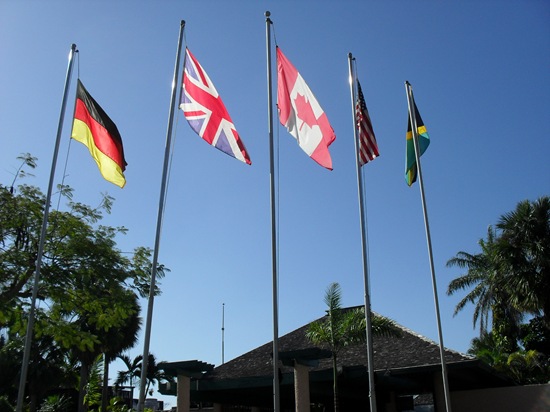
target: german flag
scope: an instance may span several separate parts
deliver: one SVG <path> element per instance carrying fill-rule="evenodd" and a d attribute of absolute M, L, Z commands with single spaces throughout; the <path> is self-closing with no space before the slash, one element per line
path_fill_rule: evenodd
<path fill-rule="evenodd" d="M 95 160 L 102 175 L 105 179 L 122 188 L 125 185 L 126 181 L 123 173 L 127 164 L 124 158 L 123 146 L 121 137 L 115 124 L 87 91 L 80 80 L 78 80 L 76 99 L 73 127 L 71 137 L 87 146 L 92 156 Z"/>

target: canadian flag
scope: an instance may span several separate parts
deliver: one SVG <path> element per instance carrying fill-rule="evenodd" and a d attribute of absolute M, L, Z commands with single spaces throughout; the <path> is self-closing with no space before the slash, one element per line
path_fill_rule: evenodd
<path fill-rule="evenodd" d="M 332 161 L 328 148 L 336 138 L 334 131 L 330 124 L 326 115 L 302 77 L 293 65 L 284 55 L 278 46 L 277 48 L 277 60 L 278 82 L 277 102 L 280 121 L 297 141 L 300 147 L 315 161 L 327 169 L 332 170 Z"/>

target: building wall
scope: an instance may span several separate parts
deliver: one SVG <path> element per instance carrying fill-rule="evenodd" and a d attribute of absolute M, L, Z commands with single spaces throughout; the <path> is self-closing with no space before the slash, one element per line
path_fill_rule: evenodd
<path fill-rule="evenodd" d="M 452 412 L 472 412 L 476 411 L 483 412 L 550 412 L 550 384 L 543 385 L 537 385 L 519 386 L 466 391 L 460 391 L 452 392 L 450 396 L 451 401 Z"/>

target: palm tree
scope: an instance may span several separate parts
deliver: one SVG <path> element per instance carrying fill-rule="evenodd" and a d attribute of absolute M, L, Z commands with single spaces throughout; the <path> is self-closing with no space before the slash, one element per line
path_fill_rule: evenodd
<path fill-rule="evenodd" d="M 447 266 L 456 266 L 466 269 L 466 273 L 451 281 L 446 294 L 451 295 L 460 290 L 472 289 L 460 300 L 455 309 L 454 316 L 470 303 L 474 304 L 473 325 L 476 326 L 478 319 L 480 323 L 480 337 L 484 336 L 488 331 L 489 320 L 492 316 L 492 328 L 503 340 L 502 345 L 508 353 L 517 349 L 517 339 L 521 322 L 524 314 L 513 306 L 510 297 L 510 291 L 503 273 L 504 264 L 501 255 L 500 242 L 493 227 L 489 225 L 486 239 L 480 239 L 478 243 L 482 252 L 474 255 L 463 251 L 458 252 L 456 256 L 447 262 Z"/>
<path fill-rule="evenodd" d="M 122 355 L 118 357 L 124 362 L 128 369 L 125 371 L 120 371 L 115 385 L 122 385 L 129 381 L 132 387 L 134 377 L 139 379 L 141 375 L 142 362 L 143 356 L 139 355 L 131 362 L 127 356 Z M 174 378 L 171 376 L 166 374 L 162 369 L 158 367 L 158 364 L 154 355 L 150 353 L 148 358 L 146 378 L 146 384 L 145 393 L 149 392 L 150 386 L 162 381 L 174 382 Z"/>
<path fill-rule="evenodd" d="M 456 266 L 467 269 L 467 273 L 452 281 L 449 285 L 447 293 L 451 295 L 459 290 L 472 289 L 457 305 L 455 315 L 469 303 L 475 304 L 474 317 L 474 327 L 480 319 L 480 336 L 487 332 L 488 319 L 492 315 L 493 330 L 505 340 L 516 340 L 519 334 L 519 326 L 525 314 L 541 315 L 547 329 L 550 329 L 550 197 L 542 197 L 536 201 L 532 202 L 527 200 L 519 203 L 514 211 L 501 216 L 495 229 L 489 227 L 486 240 L 479 240 L 481 253 L 474 255 L 464 252 L 460 252 L 447 262 L 447 266 Z M 507 351 L 511 353 L 518 347 L 509 341 Z"/>
<path fill-rule="evenodd" d="M 148 358 L 146 379 L 147 379 L 146 391 L 144 392 L 149 392 L 150 385 L 154 386 L 156 383 L 160 383 L 161 381 L 165 381 L 173 383 L 175 378 L 165 373 L 163 369 L 159 368 L 158 364 L 154 355 L 150 353 Z"/>
<path fill-rule="evenodd" d="M 542 315 L 547 328 L 550 328 L 550 197 L 546 196 L 532 202 L 526 200 L 519 203 L 515 210 L 502 216 L 497 224 L 497 228 L 501 231 L 501 252 L 506 265 L 507 282 L 510 288 L 515 292 L 511 294 L 512 303 L 521 310 L 536 315 Z"/>
<path fill-rule="evenodd" d="M 366 341 L 366 324 L 364 308 L 342 309 L 341 304 L 341 289 L 339 284 L 335 282 L 329 285 L 325 294 L 324 301 L 328 307 L 327 312 L 327 317 L 322 320 L 311 323 L 306 332 L 306 336 L 313 344 L 320 345 L 327 345 L 330 349 L 332 353 L 333 375 L 334 407 L 335 412 L 339 412 L 339 402 L 337 366 L 337 358 L 339 353 L 342 349 L 354 344 L 360 343 Z M 371 324 L 373 335 L 400 336 L 400 332 L 394 322 L 387 318 L 380 316 L 373 316 Z"/>
<path fill-rule="evenodd" d="M 141 367 L 142 355 L 139 355 L 132 360 L 126 355 L 119 355 L 118 358 L 123 362 L 126 367 L 126 370 L 120 371 L 118 372 L 118 376 L 115 382 L 115 386 L 120 386 L 129 383 L 130 386 L 133 387 L 134 378 L 139 379 L 140 375 Z"/>

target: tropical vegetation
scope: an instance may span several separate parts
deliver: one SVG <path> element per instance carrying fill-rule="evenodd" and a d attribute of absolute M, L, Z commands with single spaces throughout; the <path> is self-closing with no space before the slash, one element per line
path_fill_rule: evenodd
<path fill-rule="evenodd" d="M 489 226 L 486 237 L 478 242 L 480 251 L 476 254 L 460 251 L 446 263 L 450 267 L 459 267 L 466 272 L 450 282 L 447 293 L 451 295 L 465 290 L 466 294 L 455 307 L 455 315 L 470 304 L 474 305 L 473 320 L 474 328 L 479 323 L 479 337 L 474 339 L 469 352 L 475 355 L 519 383 L 542 383 L 550 381 L 550 197 L 545 196 L 533 201 L 526 200 L 519 202 L 514 210 L 501 216 L 495 226 Z"/>
<path fill-rule="evenodd" d="M 119 371 L 118 377 L 114 385 L 121 386 L 127 383 L 131 386 L 133 386 L 134 379 L 139 379 L 141 376 L 143 355 L 139 355 L 131 362 L 129 356 L 123 355 L 118 357 L 123 361 L 127 368 L 126 370 Z M 164 370 L 158 366 L 158 362 L 154 354 L 150 353 L 148 358 L 147 367 L 145 390 L 146 393 L 150 391 L 152 386 L 161 382 L 169 382 L 174 383 L 175 381 L 173 376 L 166 374 Z"/>
<path fill-rule="evenodd" d="M 114 199 L 104 193 L 97 208 L 74 201 L 72 188 L 58 185 L 59 191 L 56 195 L 57 210 L 50 211 L 45 239 L 35 309 L 34 324 L 27 377 L 25 404 L 29 411 L 46 410 L 62 410 L 67 405 L 68 410 L 113 410 L 114 404 L 110 406 L 106 391 L 100 393 L 108 381 L 108 367 L 112 360 L 135 345 L 141 325 L 139 298 L 148 296 L 151 270 L 151 250 L 137 246 L 129 256 L 117 248 L 116 238 L 128 232 L 123 226 L 113 227 L 99 224 L 105 213 L 110 213 Z M 0 185 L 0 371 L 0 397 L 2 404 L 14 405 L 17 398 L 19 378 L 30 306 L 34 285 L 34 277 L 46 196 L 36 187 L 25 184 L 16 185 L 18 179 L 29 177 L 38 162 L 29 153 L 17 158 L 22 162 L 9 186 Z M 167 269 L 160 264 L 156 271 L 161 279 Z M 103 373 L 101 378 L 98 367 Z"/>
<path fill-rule="evenodd" d="M 338 354 L 346 347 L 366 341 L 366 320 L 364 308 L 342 308 L 342 294 L 340 285 L 335 282 L 329 285 L 325 292 L 324 301 L 327 306 L 326 317 L 318 321 L 311 323 L 306 331 L 306 336 L 313 344 L 326 346 L 330 349 L 332 354 L 333 376 L 334 408 L 335 412 L 340 410 L 338 383 Z M 372 314 L 371 321 L 372 334 L 380 336 L 400 336 L 400 330 L 394 322 L 388 318 Z"/>

